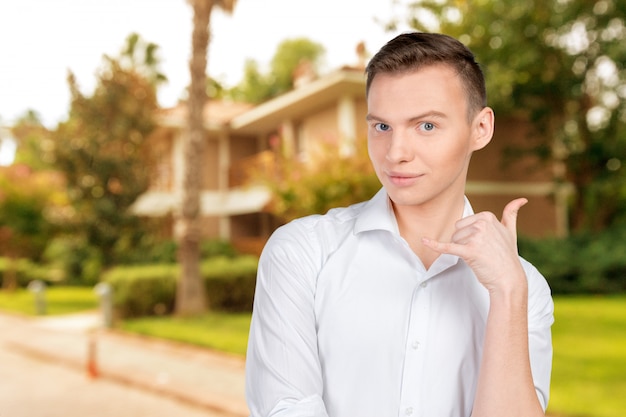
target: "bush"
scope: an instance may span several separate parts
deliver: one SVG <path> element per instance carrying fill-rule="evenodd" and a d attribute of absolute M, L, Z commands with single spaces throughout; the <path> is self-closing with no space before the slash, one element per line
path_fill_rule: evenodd
<path fill-rule="evenodd" d="M 88 286 L 92 286 L 97 282 L 102 269 L 102 257 L 99 249 L 88 245 L 86 241 L 80 238 L 67 236 L 62 236 L 51 240 L 47 246 L 45 251 L 43 257 L 51 269 L 57 271 L 57 281 L 60 281 L 67 285 Z"/>
<path fill-rule="evenodd" d="M 103 281 L 112 286 L 114 308 L 116 317 L 122 318 L 166 314 L 173 311 L 178 266 L 173 264 L 127 266 L 114 268 L 103 274 Z"/>
<path fill-rule="evenodd" d="M 258 264 L 258 258 L 251 256 L 241 256 L 236 258 L 217 257 L 204 262 L 201 266 L 201 273 L 205 281 L 205 285 L 208 299 L 212 308 L 216 310 L 232 312 L 251 311 L 256 280 L 256 275 Z"/>
<path fill-rule="evenodd" d="M 40 280 L 46 282 L 48 285 L 53 284 L 58 282 L 60 277 L 60 271 L 44 266 L 36 264 L 29 260 L 25 259 L 17 259 L 13 260 L 5 257 L 0 257 L 0 288 L 4 288 L 7 284 L 6 280 L 11 273 L 15 273 L 16 281 L 16 285 L 21 288 L 27 287 L 30 282 L 34 280 Z"/>
<path fill-rule="evenodd" d="M 114 268 L 104 274 L 102 281 L 111 285 L 114 293 L 114 304 L 117 317 L 124 318 L 168 314 L 174 311 L 176 284 L 180 270 L 178 264 L 158 264 L 154 265 L 145 265 L 123 266 Z M 258 262 L 258 258 L 251 256 L 242 256 L 231 258 L 224 256 L 209 258 L 201 263 L 201 271 L 210 305 L 213 310 L 234 312 L 251 310 Z"/>
<path fill-rule="evenodd" d="M 565 239 L 519 239 L 520 254 L 537 267 L 546 278 L 555 294 L 591 293 L 602 294 L 621 292 L 626 292 L 626 234 L 626 228 L 614 228 L 598 233 L 580 233 Z"/>
<path fill-rule="evenodd" d="M 139 242 L 137 246 L 132 248 L 124 247 L 119 250 L 117 257 L 119 264 L 128 265 L 155 264 L 176 263 L 178 247 L 177 243 L 173 240 L 160 240 L 149 236 Z M 202 259 L 206 259 L 219 256 L 232 257 L 237 256 L 237 252 L 233 246 L 229 241 L 221 239 L 209 239 L 201 242 L 200 250 Z"/>

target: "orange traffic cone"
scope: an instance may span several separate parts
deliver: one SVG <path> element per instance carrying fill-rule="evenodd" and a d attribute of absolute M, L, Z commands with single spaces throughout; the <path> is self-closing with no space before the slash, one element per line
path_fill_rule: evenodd
<path fill-rule="evenodd" d="M 97 349 L 96 340 L 95 336 L 91 335 L 88 340 L 87 359 L 86 364 L 88 377 L 92 379 L 98 378 L 99 374 L 97 363 Z"/>

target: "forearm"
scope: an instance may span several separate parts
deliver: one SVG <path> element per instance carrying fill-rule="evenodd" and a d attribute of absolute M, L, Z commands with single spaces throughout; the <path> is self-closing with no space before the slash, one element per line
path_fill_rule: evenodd
<path fill-rule="evenodd" d="M 545 415 L 536 394 L 530 366 L 528 339 L 528 290 L 525 282 L 512 288 L 490 291 L 490 308 L 487 320 L 482 359 L 472 417 L 520 416 L 527 417 Z"/>

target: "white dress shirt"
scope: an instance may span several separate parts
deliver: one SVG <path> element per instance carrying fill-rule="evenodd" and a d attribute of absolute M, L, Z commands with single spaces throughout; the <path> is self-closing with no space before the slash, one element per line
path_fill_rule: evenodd
<path fill-rule="evenodd" d="M 383 188 L 370 201 L 294 221 L 278 229 L 269 240 L 260 259 L 246 366 L 246 394 L 252 417 L 380 417 L 403 416 L 438 417 L 469 417 L 473 405 L 489 303 L 488 293 L 467 265 L 457 256 L 441 255 L 427 271 L 401 235 L 386 193 Z M 529 263 L 522 260 L 529 284 L 528 320 L 531 367 L 537 393 L 544 410 L 548 401 L 552 354 L 550 327 L 553 322 L 553 305 L 550 290 L 543 276 Z M 464 217 L 473 214 L 472 208 L 466 199 Z"/>

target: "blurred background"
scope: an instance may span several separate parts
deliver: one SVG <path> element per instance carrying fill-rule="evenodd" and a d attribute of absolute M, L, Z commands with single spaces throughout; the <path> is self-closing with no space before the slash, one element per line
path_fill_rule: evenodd
<path fill-rule="evenodd" d="M 107 329 L 179 342 L 244 358 L 258 256 L 268 236 L 290 219 L 369 199 L 380 186 L 369 165 L 366 149 L 364 70 L 369 58 L 390 38 L 406 30 L 435 31 L 455 36 L 472 49 L 486 74 L 489 104 L 496 112 L 496 135 L 490 146 L 474 155 L 466 191 L 476 211 L 489 210 L 499 215 L 507 201 L 522 195 L 530 199 L 519 218 L 520 252 L 546 276 L 555 296 L 554 363 L 550 414 L 560 416 L 617 417 L 626 409 L 626 295 L 626 0 L 473 1 L 322 1 L 306 3 L 285 0 L 165 1 L 26 0 L 0 4 L 0 241 L 0 312 L 34 319 L 93 312 Z"/>

